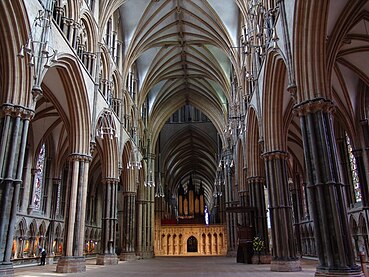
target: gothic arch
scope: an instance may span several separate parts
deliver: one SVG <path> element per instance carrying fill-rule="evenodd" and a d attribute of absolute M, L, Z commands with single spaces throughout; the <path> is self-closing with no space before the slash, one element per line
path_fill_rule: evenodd
<path fill-rule="evenodd" d="M 285 134 L 287 133 L 286 127 L 283 123 L 284 116 L 286 99 L 289 95 L 286 97 L 287 92 L 286 87 L 286 67 L 281 56 L 274 52 L 270 52 L 267 58 L 265 76 L 270 76 L 268 80 L 265 77 L 263 97 L 263 122 L 264 142 L 265 152 L 276 150 L 287 150 Z"/>
<path fill-rule="evenodd" d="M 94 53 L 96 52 L 96 48 L 95 48 L 97 40 L 97 35 L 96 24 L 94 24 L 94 20 L 90 12 L 86 11 L 87 12 L 83 12 L 81 16 L 81 23 L 83 23 L 86 29 L 86 51 L 88 51 Z"/>
<path fill-rule="evenodd" d="M 293 34 L 294 41 L 293 42 L 294 47 L 293 51 L 294 55 L 293 59 L 295 63 L 297 92 L 296 97 L 297 103 L 307 100 L 326 96 L 329 100 L 330 89 L 328 88 L 327 75 L 326 73 L 327 67 L 326 61 L 327 57 L 325 52 L 327 19 L 329 3 L 316 0 L 309 1 L 299 0 L 296 4 L 295 20 Z"/>
<path fill-rule="evenodd" d="M 66 92 L 66 99 L 69 111 L 69 122 L 65 122 L 68 128 L 69 146 L 70 153 L 90 154 L 90 140 L 89 136 L 91 127 L 90 108 L 87 96 L 86 85 L 85 85 L 81 70 L 77 62 L 73 58 L 63 54 L 53 66 L 57 69 L 64 84 Z"/>
<path fill-rule="evenodd" d="M 27 41 L 31 27 L 28 22 L 30 21 L 23 2 L 24 1 L 18 0 L 12 1 L 1 1 L 0 8 L 0 33 L 8 39 L 2 40 L 2 47 L 0 47 L 0 89 L 1 93 L 0 98 L 1 99 L 0 103 L 9 103 L 26 107 L 32 107 L 33 105 L 31 90 L 32 75 L 33 73 L 31 69 L 28 65 L 28 61 L 26 58 L 22 59 L 18 58 L 17 56 L 22 47 Z M 22 79 L 18 77 L 22 75 Z"/>
<path fill-rule="evenodd" d="M 252 106 L 248 111 L 247 116 L 247 124 L 246 141 L 247 149 L 246 154 L 247 172 L 247 176 L 264 176 L 264 164 L 261 158 L 261 155 L 263 151 L 261 143 L 260 133 L 259 126 L 259 122 L 256 111 Z"/>

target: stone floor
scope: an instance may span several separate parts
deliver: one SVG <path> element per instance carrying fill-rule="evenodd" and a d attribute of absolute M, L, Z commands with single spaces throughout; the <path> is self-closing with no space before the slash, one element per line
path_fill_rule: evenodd
<path fill-rule="evenodd" d="M 314 276 L 316 264 L 316 260 L 309 260 L 303 259 L 301 262 L 303 270 L 299 272 L 285 273 L 287 272 L 270 272 L 270 265 L 258 265 L 244 264 L 236 263 L 235 257 L 156 257 L 158 258 L 132 261 L 120 261 L 118 265 L 106 266 L 96 265 L 96 260 L 86 260 L 86 272 L 80 273 L 72 273 L 66 274 L 56 273 L 56 264 L 52 265 L 40 266 L 15 267 L 15 276 L 35 277 L 42 276 L 75 276 L 82 277 L 86 276 L 91 277 L 99 276 L 108 277 L 120 276 L 129 277 L 174 277 L 196 276 L 203 277 L 224 277 L 229 276 L 236 277 L 243 276 L 241 277 L 286 276 L 296 277 L 303 276 Z"/>

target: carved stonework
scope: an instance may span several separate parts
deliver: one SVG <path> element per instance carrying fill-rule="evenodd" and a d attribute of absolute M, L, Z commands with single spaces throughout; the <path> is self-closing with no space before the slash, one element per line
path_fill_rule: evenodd
<path fill-rule="evenodd" d="M 155 256 L 225 256 L 227 253 L 227 231 L 223 225 L 213 225 L 207 226 L 201 224 L 197 225 L 166 225 L 162 226 L 157 230 L 155 232 L 155 247 L 154 245 Z"/>
<path fill-rule="evenodd" d="M 322 98 L 316 98 L 316 99 L 305 101 L 300 103 L 296 105 L 295 106 L 293 111 L 296 113 L 300 116 L 304 116 L 309 113 L 314 113 L 318 111 L 322 111 L 327 112 L 333 114 L 335 110 L 335 106 L 333 102 L 329 100 Z"/>

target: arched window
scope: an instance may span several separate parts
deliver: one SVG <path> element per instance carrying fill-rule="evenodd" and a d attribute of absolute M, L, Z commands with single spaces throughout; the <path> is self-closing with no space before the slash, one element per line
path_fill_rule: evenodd
<path fill-rule="evenodd" d="M 362 199 L 358 174 L 358 171 L 355 157 L 354 157 L 352 148 L 351 141 L 347 133 L 345 132 L 346 143 L 348 155 L 350 173 L 351 173 L 353 187 L 355 200 L 356 202 L 360 202 Z"/>
<path fill-rule="evenodd" d="M 43 185 L 44 187 L 44 180 L 46 161 L 46 149 L 45 144 L 42 144 L 37 157 L 34 180 L 34 190 L 32 203 L 34 207 L 34 210 L 39 211 L 41 208 Z"/>

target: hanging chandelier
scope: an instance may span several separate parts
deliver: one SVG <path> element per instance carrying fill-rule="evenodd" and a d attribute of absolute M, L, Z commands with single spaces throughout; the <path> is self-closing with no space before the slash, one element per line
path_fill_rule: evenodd
<path fill-rule="evenodd" d="M 113 113 L 109 110 L 105 109 L 99 119 L 96 129 L 96 136 L 101 139 L 105 138 L 103 137 L 107 137 L 110 139 L 117 138 L 118 136 L 117 131 L 115 127 L 114 120 L 112 114 Z"/>
<path fill-rule="evenodd" d="M 222 188 L 223 180 L 222 171 L 217 171 L 216 176 L 214 183 L 214 187 L 213 196 L 215 198 L 221 197 L 222 195 Z"/>
<path fill-rule="evenodd" d="M 134 146 L 130 154 L 129 160 L 127 164 L 127 168 L 128 170 L 132 170 L 136 169 L 140 170 L 142 167 L 141 160 L 140 162 L 138 150 L 136 146 Z"/>
<path fill-rule="evenodd" d="M 161 183 L 161 174 L 159 171 L 159 175 L 157 187 L 155 193 L 155 197 L 157 198 L 162 197 L 160 198 L 165 197 L 165 195 L 163 187 Z"/>
<path fill-rule="evenodd" d="M 153 175 L 152 170 L 149 170 L 146 181 L 144 182 L 144 186 L 149 187 L 155 187 L 155 181 L 153 179 Z"/>
<path fill-rule="evenodd" d="M 57 62 L 57 50 L 56 50 L 50 46 L 50 40 L 52 16 L 54 1 L 50 0 L 46 2 L 43 10 L 39 10 L 38 14 L 35 19 L 28 37 L 26 44 L 22 46 L 20 51 L 18 57 L 22 59 L 28 56 L 28 65 L 34 68 L 33 82 L 32 87 L 32 92 L 35 99 L 42 94 L 41 84 L 42 80 L 43 73 L 43 69 L 50 67 L 51 63 Z"/>

